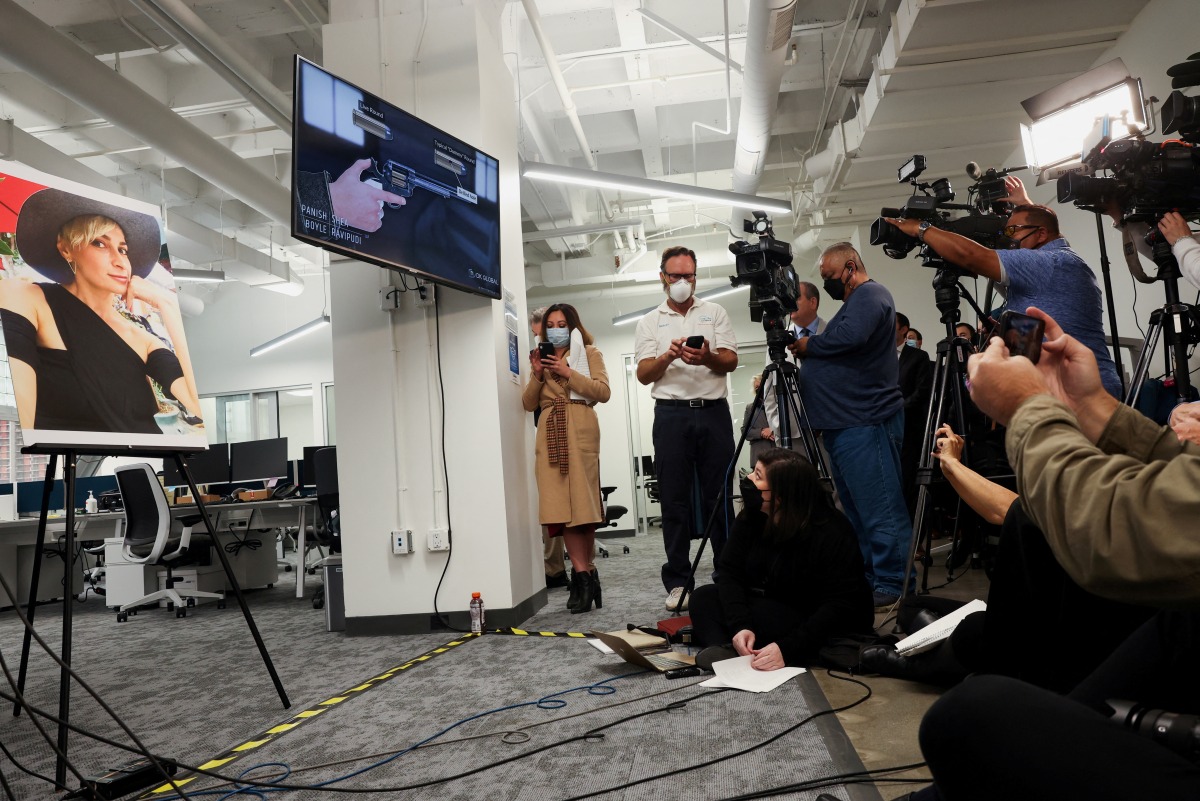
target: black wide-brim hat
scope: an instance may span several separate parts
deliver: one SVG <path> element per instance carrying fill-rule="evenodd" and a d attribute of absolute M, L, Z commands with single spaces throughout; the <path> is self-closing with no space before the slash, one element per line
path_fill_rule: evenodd
<path fill-rule="evenodd" d="M 100 215 L 114 220 L 124 231 L 132 273 L 145 278 L 160 258 L 161 234 L 158 220 L 152 216 L 57 189 L 47 188 L 32 194 L 21 207 L 16 226 L 16 246 L 22 259 L 41 274 L 57 283 L 66 284 L 74 280 L 74 274 L 57 248 L 58 234 L 63 225 L 77 217 L 85 215 Z"/>

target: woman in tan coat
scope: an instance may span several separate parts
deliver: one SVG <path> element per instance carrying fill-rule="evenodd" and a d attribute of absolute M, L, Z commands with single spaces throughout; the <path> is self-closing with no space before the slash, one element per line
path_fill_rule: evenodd
<path fill-rule="evenodd" d="M 535 349 L 532 362 L 532 378 L 523 391 L 523 404 L 526 411 L 542 408 L 535 449 L 535 473 L 539 491 L 539 518 L 551 536 L 562 536 L 573 571 L 568 609 L 573 613 L 589 612 L 594 601 L 597 608 L 602 608 L 600 587 L 594 563 L 595 529 L 603 521 L 599 471 L 599 426 L 593 406 L 610 398 L 610 389 L 602 355 L 593 345 L 593 338 L 582 325 L 575 307 L 558 303 L 546 309 L 540 341 L 552 344 L 554 356 L 543 356 Z"/>

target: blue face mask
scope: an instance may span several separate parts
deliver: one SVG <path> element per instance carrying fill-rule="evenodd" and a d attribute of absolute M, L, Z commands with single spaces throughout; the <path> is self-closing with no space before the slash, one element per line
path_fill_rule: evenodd
<path fill-rule="evenodd" d="M 919 345 L 915 339 L 905 339 L 905 346 L 916 348 Z"/>
<path fill-rule="evenodd" d="M 568 346 L 570 339 L 570 330 L 567 328 L 561 328 L 558 327 L 546 329 L 546 340 L 557 348 L 564 348 Z"/>

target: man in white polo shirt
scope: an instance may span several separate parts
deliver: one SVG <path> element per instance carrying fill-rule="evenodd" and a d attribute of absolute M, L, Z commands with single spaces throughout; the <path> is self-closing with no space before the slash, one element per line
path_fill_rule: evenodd
<path fill-rule="evenodd" d="M 683 246 L 665 249 L 660 264 L 662 286 L 669 298 L 639 321 L 635 341 L 638 381 L 651 386 L 655 404 L 653 439 L 666 559 L 661 577 L 668 594 L 665 605 L 668 610 L 676 610 L 690 574 L 689 541 L 698 536 L 697 517 L 706 524 L 724 487 L 724 509 L 709 532 L 715 560 L 724 544 L 728 525 L 732 522 L 731 486 L 727 479 L 734 450 L 732 419 L 727 400 L 726 375 L 738 367 L 735 333 L 723 307 L 695 297 L 696 254 Z M 693 503 L 698 496 L 699 510 Z"/>

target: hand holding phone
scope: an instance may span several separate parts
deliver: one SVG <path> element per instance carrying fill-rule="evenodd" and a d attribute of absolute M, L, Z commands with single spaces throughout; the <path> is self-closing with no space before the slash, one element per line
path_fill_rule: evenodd
<path fill-rule="evenodd" d="M 556 358 L 556 348 L 552 343 L 544 341 L 538 343 L 538 347 L 540 358 L 544 360 Z"/>
<path fill-rule="evenodd" d="M 704 345 L 705 340 L 703 335 L 693 335 L 686 338 L 685 343 L 684 343 L 686 347 L 694 349 L 701 349 Z"/>
<path fill-rule="evenodd" d="M 1023 313 L 1009 310 L 1004 312 L 1001 317 L 999 334 L 1008 349 L 1011 356 L 1025 356 L 1035 364 L 1039 361 L 1045 325 L 1042 320 Z"/>

